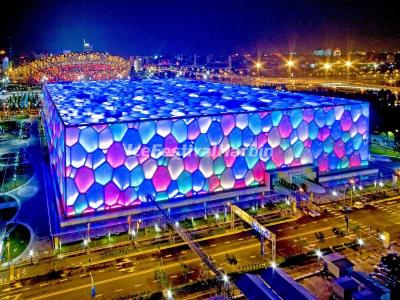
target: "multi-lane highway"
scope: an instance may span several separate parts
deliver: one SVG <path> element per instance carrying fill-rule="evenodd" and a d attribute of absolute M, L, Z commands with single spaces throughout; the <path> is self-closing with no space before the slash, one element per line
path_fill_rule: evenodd
<path fill-rule="evenodd" d="M 185 282 L 190 282 L 198 279 L 200 275 L 200 259 L 185 246 L 179 244 L 175 247 L 157 247 L 142 254 L 126 255 L 125 261 L 116 261 L 111 265 L 105 268 L 101 267 L 92 271 L 98 299 L 110 299 L 129 294 L 156 291 L 160 288 L 160 283 L 155 280 L 155 268 L 162 268 L 166 271 L 169 281 L 169 285 L 173 288 Z M 339 211 L 329 209 L 328 214 L 318 219 L 304 217 L 299 220 L 269 227 L 277 236 L 277 255 L 282 257 L 299 253 L 300 249 L 307 251 L 336 244 L 338 240 L 331 230 L 332 226 L 345 228 L 344 214 Z M 16 284 L 11 286 L 4 284 L 0 287 L 0 299 L 90 299 L 90 292 L 91 282 L 88 268 L 84 266 L 89 264 L 90 253 L 79 256 L 82 267 L 77 267 L 70 275 L 60 279 L 21 285 Z M 268 252 L 263 259 L 260 254 L 260 244 L 254 233 L 249 230 L 241 230 L 234 233 L 227 233 L 220 236 L 199 242 L 207 254 L 222 268 L 228 273 L 239 268 L 250 268 L 252 264 L 263 263 L 269 263 L 270 257 Z M 377 237 L 376 230 L 389 231 L 392 241 L 397 241 L 400 233 L 400 216 L 397 212 L 400 207 L 400 200 L 394 200 L 389 202 L 384 202 L 355 211 L 349 215 L 350 223 L 357 223 L 361 226 L 359 233 L 365 242 L 361 255 L 368 255 L 384 249 Z M 359 251 L 347 250 L 346 254 L 355 262 L 358 267 L 363 268 L 363 260 L 359 260 Z M 318 264 L 312 264 L 308 268 L 288 270 L 292 276 L 298 277 L 302 273 L 318 268 Z M 226 253 L 237 256 L 238 262 L 236 266 L 229 265 L 225 258 Z M 325 241 L 321 244 L 315 238 L 316 231 L 325 233 Z M 349 235 L 339 242 L 349 241 L 355 239 L 355 234 L 350 231 Z M 186 278 L 182 272 L 182 263 L 190 266 Z M 23 267 L 20 272 L 25 272 Z"/>

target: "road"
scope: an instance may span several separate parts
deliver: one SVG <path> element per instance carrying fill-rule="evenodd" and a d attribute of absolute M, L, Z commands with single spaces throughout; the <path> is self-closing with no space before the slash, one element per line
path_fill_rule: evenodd
<path fill-rule="evenodd" d="M 155 268 L 162 266 L 168 275 L 171 287 L 179 285 L 185 281 L 181 271 L 181 262 L 190 266 L 187 283 L 198 279 L 200 270 L 200 260 L 185 245 L 166 249 L 161 248 L 142 255 L 127 256 L 126 263 L 130 266 L 124 267 L 116 262 L 110 267 L 92 271 L 96 287 L 98 299 L 110 299 L 130 293 L 146 293 L 150 291 L 156 291 L 159 287 L 159 283 L 153 279 Z M 286 223 L 269 227 L 277 236 L 277 255 L 282 257 L 292 254 L 299 253 L 299 240 L 305 240 L 304 249 L 309 251 L 322 247 L 326 247 L 337 243 L 336 238 L 331 231 L 332 226 L 345 228 L 344 215 L 339 211 L 330 210 L 327 216 L 315 219 L 304 217 L 295 222 Z M 260 256 L 260 244 L 253 232 L 248 230 L 232 234 L 227 234 L 216 239 L 199 242 L 207 254 L 211 256 L 215 262 L 227 272 L 235 271 L 237 267 L 245 268 L 258 263 L 269 263 L 270 253 L 267 253 L 264 259 Z M 55 280 L 22 286 L 13 286 L 1 285 L 0 290 L 0 299 L 90 299 L 90 277 L 85 268 L 81 268 L 75 274 L 60 280 Z M 389 231 L 392 240 L 397 240 L 400 233 L 400 216 L 397 212 L 400 207 L 400 201 L 392 201 L 385 203 L 381 203 L 361 209 L 355 211 L 349 215 L 351 223 L 358 223 L 360 227 L 360 233 L 365 242 L 361 255 L 368 257 L 383 249 L 380 242 L 376 237 L 376 229 Z M 362 263 L 355 261 L 360 258 L 358 251 L 346 250 L 350 258 L 362 269 Z M 226 253 L 237 256 L 238 266 L 230 266 L 225 259 Z M 323 244 L 318 243 L 314 235 L 318 231 L 325 233 L 325 240 Z M 319 267 L 317 263 L 308 268 L 307 272 Z M 350 234 L 345 240 L 351 240 L 355 238 L 355 234 Z M 306 272 L 306 270 L 300 269 L 299 274 Z M 294 275 L 298 275 L 295 271 L 289 270 Z"/>

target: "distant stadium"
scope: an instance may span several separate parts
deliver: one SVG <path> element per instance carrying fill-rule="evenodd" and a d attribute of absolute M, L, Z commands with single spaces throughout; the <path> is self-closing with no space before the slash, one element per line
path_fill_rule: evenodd
<path fill-rule="evenodd" d="M 106 53 L 93 53 L 69 53 L 42 58 L 16 68 L 9 73 L 10 78 L 12 82 L 25 83 L 32 83 L 34 84 L 50 82 L 75 81 L 86 80 L 106 80 L 127 78 L 129 74 L 130 66 L 129 62 L 121 57 L 117 56 L 113 56 Z"/>

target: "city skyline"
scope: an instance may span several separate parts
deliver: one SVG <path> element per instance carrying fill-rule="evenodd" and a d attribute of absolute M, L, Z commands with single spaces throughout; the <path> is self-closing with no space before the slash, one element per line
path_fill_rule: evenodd
<path fill-rule="evenodd" d="M 84 38 L 93 45 L 96 51 L 105 51 L 121 55 L 142 55 L 187 53 L 208 54 L 228 54 L 238 52 L 269 52 L 273 51 L 290 52 L 308 52 L 317 48 L 340 48 L 344 53 L 357 50 L 395 51 L 400 47 L 399 23 L 394 11 L 389 9 L 391 1 L 378 2 L 374 1 L 336 1 L 328 3 L 316 1 L 262 1 L 255 1 L 250 4 L 244 1 L 195 2 L 187 3 L 177 0 L 166 2 L 153 1 L 151 5 L 143 1 L 130 2 L 126 1 L 119 1 L 112 3 L 108 1 L 71 1 L 67 3 L 40 1 L 32 3 L 20 1 L 10 4 L 9 11 L 13 12 L 2 16 L 0 30 L 0 48 L 9 48 L 11 39 L 12 52 L 24 54 L 31 52 L 59 52 L 63 50 L 81 51 Z"/>

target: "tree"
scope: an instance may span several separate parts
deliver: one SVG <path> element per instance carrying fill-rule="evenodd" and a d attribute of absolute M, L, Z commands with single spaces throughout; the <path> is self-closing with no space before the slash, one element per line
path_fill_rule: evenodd
<path fill-rule="evenodd" d="M 316 232 L 315 235 L 316 238 L 320 244 L 323 244 L 325 239 L 325 236 L 323 232 Z"/>
<path fill-rule="evenodd" d="M 184 281 L 186 285 L 188 275 L 190 274 L 190 269 L 189 265 L 185 264 L 186 263 L 181 262 L 180 266 L 181 268 L 181 272 L 183 276 L 185 281 Z"/>
<path fill-rule="evenodd" d="M 154 279 L 158 281 L 159 282 L 159 286 L 160 290 L 164 289 L 167 286 L 168 280 L 167 274 L 163 268 L 159 268 L 161 267 L 159 265 L 155 270 Z"/>
<path fill-rule="evenodd" d="M 332 226 L 332 231 L 335 235 L 337 239 L 337 243 L 339 243 L 339 239 L 344 237 L 346 236 L 346 232 L 343 230 L 339 228 L 334 226 L 333 228 Z"/>
<path fill-rule="evenodd" d="M 298 247 L 299 247 L 300 253 L 303 253 L 304 248 L 308 245 L 306 244 L 308 244 L 306 239 L 305 238 L 301 238 L 295 241 L 295 242 Z"/>
<path fill-rule="evenodd" d="M 229 255 L 227 252 L 225 255 L 225 259 L 232 267 L 232 265 L 236 265 L 238 261 L 237 260 L 236 256 L 234 255 Z"/>

